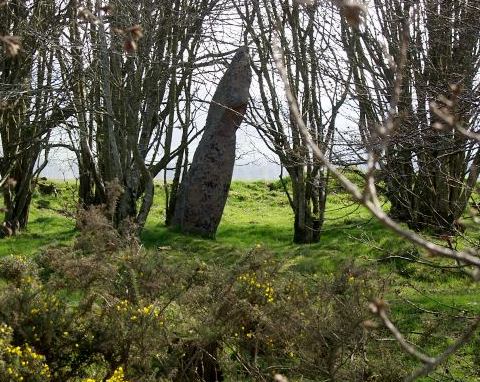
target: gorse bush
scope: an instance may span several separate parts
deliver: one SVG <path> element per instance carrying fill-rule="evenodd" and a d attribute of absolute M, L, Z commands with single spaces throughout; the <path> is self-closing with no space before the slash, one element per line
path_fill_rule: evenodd
<path fill-rule="evenodd" d="M 0 381 L 18 381 L 41 382 L 50 380 L 50 370 L 48 366 L 45 362 L 45 357 L 37 353 L 27 344 L 20 346 L 15 346 L 12 344 L 13 334 L 12 328 L 4 324 L 0 324 Z"/>
<path fill-rule="evenodd" d="M 371 297 L 381 294 L 373 276 L 349 264 L 337 274 L 313 280 L 292 273 L 269 253 L 260 247 L 254 248 L 228 269 L 192 260 L 180 265 L 170 265 L 164 252 L 159 253 L 146 251 L 134 240 L 118 235 L 102 211 L 92 209 L 83 213 L 78 238 L 73 248 L 55 248 L 47 250 L 32 261 L 13 256 L 0 260 L 0 276 L 5 284 L 0 291 L 0 320 L 6 335 L 2 335 L 0 372 L 27 381 L 160 381 L 271 380 L 273 373 L 279 372 L 293 378 L 301 377 L 305 380 L 358 381 L 397 381 L 402 374 L 398 367 L 384 367 L 386 360 L 368 361 L 368 353 L 378 352 L 379 346 L 370 344 L 370 336 L 362 323 L 370 317 L 366 308 Z"/>

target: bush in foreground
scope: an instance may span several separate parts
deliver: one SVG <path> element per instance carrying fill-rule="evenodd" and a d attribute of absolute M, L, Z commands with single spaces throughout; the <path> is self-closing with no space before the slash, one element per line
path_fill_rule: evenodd
<path fill-rule="evenodd" d="M 314 280 L 290 272 L 270 254 L 261 248 L 253 249 L 229 268 L 203 264 L 194 260 L 182 265 L 168 263 L 164 254 L 146 251 L 134 241 L 121 238 L 106 220 L 95 216 L 85 220 L 74 248 L 50 249 L 32 261 L 17 257 L 2 258 L 0 264 L 0 276 L 6 284 L 0 291 L 0 321 L 7 332 L 1 344 L 0 372 L 8 373 L 9 367 L 28 381 L 116 381 L 271 380 L 273 374 L 280 373 L 293 379 L 343 381 L 401 381 L 400 365 L 377 355 L 382 353 L 378 344 L 371 344 L 369 333 L 363 324 L 369 317 L 366 308 L 371 297 L 380 294 L 373 276 L 350 265 L 337 274 Z M 9 349 L 20 349 L 16 359 L 5 357 Z"/>

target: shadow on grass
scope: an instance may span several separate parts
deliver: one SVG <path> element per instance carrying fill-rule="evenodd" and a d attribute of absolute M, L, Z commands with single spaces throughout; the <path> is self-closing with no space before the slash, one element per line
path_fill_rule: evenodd
<path fill-rule="evenodd" d="M 36 233 L 22 232 L 19 236 L 10 238 L 0 239 L 0 257 L 11 254 L 28 255 L 32 255 L 41 251 L 44 247 L 49 246 L 67 245 L 68 243 L 72 241 L 75 235 L 76 231 L 75 229 L 65 229 L 67 230 L 57 231 L 49 233 Z"/>
<path fill-rule="evenodd" d="M 207 239 L 194 235 L 185 235 L 177 231 L 159 224 L 145 227 L 141 237 L 143 245 L 148 248 L 175 244 L 185 249 L 198 247 L 201 248 L 212 248 L 220 246 L 226 248 L 238 248 L 244 250 L 255 246 L 258 244 L 269 247 L 275 247 L 288 245 L 291 241 L 291 234 L 288 229 L 277 228 L 269 225 L 254 224 L 223 225 L 220 228 L 215 239 Z"/>
<path fill-rule="evenodd" d="M 293 269 L 302 273 L 327 273 L 334 272 L 341 264 L 350 259 L 360 259 L 375 256 L 374 252 L 379 250 L 371 243 L 384 243 L 388 240 L 398 240 L 390 235 L 379 223 L 370 219 L 359 219 L 346 225 L 343 221 L 326 225 L 320 243 L 310 244 L 296 244 L 292 242 L 293 230 L 289 227 L 270 224 L 251 223 L 221 224 L 215 240 L 206 239 L 193 235 L 185 235 L 159 224 L 146 226 L 142 235 L 142 242 L 147 249 L 167 248 L 171 252 L 183 252 L 190 256 L 194 256 L 206 261 L 212 261 L 222 257 L 223 261 L 237 257 L 245 253 L 252 248 L 260 245 L 270 251 L 281 260 L 285 261 Z M 368 230 L 368 238 L 363 237 Z"/>

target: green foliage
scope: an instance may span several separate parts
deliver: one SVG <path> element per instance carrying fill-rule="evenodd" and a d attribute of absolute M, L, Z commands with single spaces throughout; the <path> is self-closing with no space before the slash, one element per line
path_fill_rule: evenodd
<path fill-rule="evenodd" d="M 359 168 L 355 167 L 350 167 L 352 168 L 347 168 L 343 169 L 342 174 L 358 187 L 362 190 L 365 186 L 365 172 Z M 339 181 L 335 177 L 331 177 L 329 185 L 330 192 L 341 193 L 345 192 Z"/>
<path fill-rule="evenodd" d="M 12 345 L 13 337 L 13 332 L 12 328 L 4 324 L 0 324 L 0 380 L 16 382 L 18 381 L 41 382 L 45 382 L 50 380 L 50 370 L 48 366 L 45 362 L 45 358 L 43 355 L 36 353 L 34 349 L 27 344 L 16 346 Z"/>

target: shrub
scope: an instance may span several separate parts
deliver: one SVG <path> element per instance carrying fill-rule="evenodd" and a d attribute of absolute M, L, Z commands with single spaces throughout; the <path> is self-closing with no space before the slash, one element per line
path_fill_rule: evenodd
<path fill-rule="evenodd" d="M 0 381 L 6 381 L 45 382 L 50 380 L 50 370 L 48 366 L 45 362 L 45 358 L 43 355 L 36 353 L 34 349 L 27 344 L 16 346 L 12 345 L 13 333 L 13 329 L 5 324 L 0 324 Z"/>
<path fill-rule="evenodd" d="M 34 262 L 15 257 L 4 258 L 0 263 L 0 277 L 7 283 L 0 291 L 0 322 L 5 322 L 11 330 L 5 346 L 20 347 L 23 356 L 29 348 L 42 355 L 29 370 L 15 369 L 19 376 L 27 372 L 40 377 L 39 370 L 47 364 L 51 381 L 148 381 L 239 380 L 244 379 L 269 380 L 273 372 L 280 372 L 292 378 L 339 381 L 365 381 L 375 375 L 378 381 L 399 381 L 403 371 L 394 368 L 397 378 L 383 367 L 387 361 L 376 356 L 367 361 L 367 354 L 377 354 L 378 345 L 370 345 L 370 336 L 362 324 L 369 316 L 366 308 L 371 297 L 380 294 L 373 275 L 347 264 L 338 274 L 313 280 L 291 272 L 263 248 L 254 248 L 229 268 L 190 261 L 184 264 L 170 265 L 163 259 L 164 254 L 143 250 L 136 241 L 118 235 L 105 218 L 89 210 L 74 247 L 50 249 L 36 258 Z"/>

